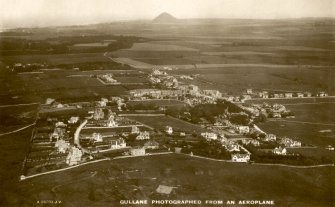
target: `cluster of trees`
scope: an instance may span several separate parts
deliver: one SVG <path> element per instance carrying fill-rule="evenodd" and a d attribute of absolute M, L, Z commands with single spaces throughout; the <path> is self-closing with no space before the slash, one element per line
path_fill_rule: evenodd
<path fill-rule="evenodd" d="M 207 141 L 203 139 L 196 143 L 185 144 L 187 143 L 183 143 L 179 146 L 183 146 L 187 145 L 191 147 L 183 147 L 182 149 L 182 153 L 187 153 L 187 154 L 192 152 L 195 156 L 196 155 L 213 158 L 218 159 L 230 160 L 231 156 L 229 152 L 223 147 L 220 141 L 215 140 Z"/>
<path fill-rule="evenodd" d="M 320 158 L 303 156 L 299 154 L 280 155 L 276 155 L 269 151 L 261 151 L 257 148 L 251 145 L 246 145 L 245 148 L 252 153 L 251 156 L 251 160 L 252 160 L 259 163 L 273 163 L 277 164 L 298 165 L 311 165 L 326 164 L 333 163 L 333 161 L 332 160 L 325 157 Z M 267 146 L 263 145 L 262 144 L 262 148 L 267 148 L 269 149 L 274 148 L 278 146 L 278 144 L 272 143 L 268 143 Z"/>
<path fill-rule="evenodd" d="M 209 122 L 214 123 L 215 121 L 215 116 L 221 115 L 227 111 L 230 113 L 236 113 L 229 118 L 232 123 L 245 125 L 249 123 L 249 115 L 247 114 L 236 114 L 242 112 L 242 109 L 230 102 L 226 101 L 220 101 L 216 104 L 204 104 L 198 105 L 192 108 L 190 111 L 192 122 L 196 123 L 200 121 L 201 118 L 203 118 L 209 121 Z"/>

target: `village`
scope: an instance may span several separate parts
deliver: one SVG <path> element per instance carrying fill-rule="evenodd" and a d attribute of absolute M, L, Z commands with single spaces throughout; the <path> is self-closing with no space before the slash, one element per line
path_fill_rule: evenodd
<path fill-rule="evenodd" d="M 227 96 L 216 90 L 201 90 L 198 86 L 190 84 L 183 84 L 182 80 L 194 78 L 190 76 L 178 76 L 179 80 L 175 77 L 167 74 L 166 70 L 153 69 L 148 78 L 154 88 L 130 90 L 128 97 L 118 97 L 102 98 L 98 101 L 63 104 L 49 97 L 40 108 L 39 117 L 32 135 L 30 149 L 23 164 L 23 171 L 21 179 L 47 172 L 60 170 L 90 162 L 121 157 L 144 156 L 168 153 L 180 153 L 191 156 L 198 156 L 223 160 L 230 162 L 252 163 L 257 162 L 289 164 L 318 164 L 318 160 L 305 159 L 300 154 L 288 152 L 288 148 L 314 147 L 303 143 L 296 137 L 281 137 L 262 131 L 256 124 L 261 121 L 265 121 L 269 118 L 294 118 L 294 113 L 279 104 L 253 104 L 245 103 L 245 100 L 262 98 L 265 100 L 269 98 L 296 98 L 311 97 L 310 93 L 296 93 L 270 94 L 265 91 L 255 92 L 251 89 L 246 89 L 245 93 L 240 96 Z M 140 122 L 133 119 L 130 115 L 137 116 L 147 116 L 147 120 L 152 116 L 169 116 L 181 121 L 191 123 L 199 128 L 197 132 L 177 129 L 167 124 L 159 129 Z M 147 100 L 176 100 L 184 104 L 184 108 L 177 112 L 173 112 L 165 107 L 150 106 L 142 108 Z M 106 84 L 118 84 L 111 73 L 96 77 Z M 129 103 L 139 102 L 143 104 L 136 107 L 142 110 L 133 110 Z M 328 95 L 321 91 L 317 96 L 323 97 Z M 328 145 L 327 150 L 334 150 L 334 146 Z"/>

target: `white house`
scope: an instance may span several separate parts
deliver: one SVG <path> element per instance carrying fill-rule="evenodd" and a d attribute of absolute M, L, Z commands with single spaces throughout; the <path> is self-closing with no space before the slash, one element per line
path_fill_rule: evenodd
<path fill-rule="evenodd" d="M 151 140 L 147 141 L 144 145 L 144 148 L 149 149 L 158 149 L 159 147 L 159 143 L 153 140 Z"/>
<path fill-rule="evenodd" d="M 237 126 L 236 128 L 237 132 L 241 134 L 245 134 L 250 132 L 249 126 Z"/>
<path fill-rule="evenodd" d="M 165 132 L 170 135 L 174 134 L 173 133 L 173 128 L 170 126 L 166 126 L 165 128 Z"/>
<path fill-rule="evenodd" d="M 250 155 L 248 154 L 233 154 L 231 158 L 232 161 L 235 162 L 249 162 L 250 160 Z"/>
<path fill-rule="evenodd" d="M 95 140 L 93 141 L 96 142 L 103 142 L 103 139 L 100 133 L 93 133 L 91 139 Z"/>
<path fill-rule="evenodd" d="M 140 132 L 138 136 L 137 135 L 136 140 L 146 140 L 150 139 L 150 133 L 147 131 L 143 131 L 145 132 Z"/>
<path fill-rule="evenodd" d="M 230 143 L 225 146 L 225 148 L 228 149 L 226 150 L 230 152 L 235 151 L 240 151 L 239 145 L 235 143 Z"/>
<path fill-rule="evenodd" d="M 69 124 L 74 124 L 78 122 L 79 121 L 79 117 L 71 117 L 68 121 Z"/>
<path fill-rule="evenodd" d="M 134 124 L 131 128 L 131 134 L 139 134 L 140 133 L 140 129 L 136 126 Z"/>
<path fill-rule="evenodd" d="M 292 98 L 293 97 L 293 93 L 286 93 L 284 94 L 285 98 Z"/>
<path fill-rule="evenodd" d="M 111 149 L 117 149 L 124 148 L 126 147 L 126 143 L 124 139 L 122 138 L 120 138 L 116 140 L 111 140 Z"/>
<path fill-rule="evenodd" d="M 201 136 L 208 140 L 216 140 L 217 138 L 217 134 L 210 132 L 204 132 L 206 133 L 201 133 Z"/>
<path fill-rule="evenodd" d="M 74 146 L 72 146 L 69 151 L 69 155 L 68 153 L 66 160 L 66 164 L 70 165 L 70 166 L 78 164 L 81 160 L 82 155 L 83 155 L 82 151 L 78 148 Z"/>
<path fill-rule="evenodd" d="M 266 134 L 265 139 L 264 137 L 264 141 L 276 141 L 276 135 L 272 134 Z"/>
<path fill-rule="evenodd" d="M 64 140 L 60 139 L 61 140 L 57 140 L 55 144 L 56 149 L 57 147 L 57 152 L 62 153 L 67 153 L 65 152 L 69 149 L 70 145 L 69 143 Z"/>
<path fill-rule="evenodd" d="M 277 147 L 274 149 L 273 150 L 272 152 L 275 154 L 280 155 L 286 155 L 287 151 L 286 148 L 279 147 Z"/>

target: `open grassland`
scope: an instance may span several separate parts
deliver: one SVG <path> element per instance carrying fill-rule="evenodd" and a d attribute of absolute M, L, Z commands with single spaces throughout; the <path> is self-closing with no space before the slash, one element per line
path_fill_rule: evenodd
<path fill-rule="evenodd" d="M 130 117 L 130 116 L 126 118 L 128 118 L 134 120 L 152 127 L 161 131 L 164 131 L 166 126 L 171 126 L 173 129 L 173 131 L 180 132 L 185 132 L 190 133 L 197 132 L 197 133 L 201 132 L 205 132 L 206 130 L 197 125 L 192 124 L 188 122 L 182 120 L 167 116 L 156 116 L 150 117 L 140 116 L 136 116 Z"/>
<path fill-rule="evenodd" d="M 305 143 L 309 144 L 313 144 L 323 148 L 330 144 L 335 146 L 335 121 L 334 117 L 335 113 L 335 103 L 318 103 L 313 104 L 298 103 L 285 106 L 289 109 L 295 114 L 295 118 L 287 119 L 272 119 L 264 123 L 260 124 L 261 128 L 266 132 L 276 134 L 280 136 L 296 137 L 301 140 Z"/>
<path fill-rule="evenodd" d="M 126 50 L 137 51 L 174 51 L 198 51 L 195 49 L 191 48 L 182 46 L 166 44 L 153 44 L 149 42 L 147 43 L 136 43 L 129 49 Z"/>
<path fill-rule="evenodd" d="M 21 182 L 14 194 L 8 193 L 10 204 L 25 204 L 32 207 L 39 200 L 61 200 L 64 206 L 72 205 L 77 206 L 90 206 L 94 205 L 109 206 L 120 206 L 120 199 L 149 199 L 195 199 L 203 201 L 212 199 L 223 200 L 225 204 L 227 200 L 274 200 L 276 206 L 331 206 L 333 202 L 333 193 L 334 183 L 332 182 L 334 174 L 334 168 L 297 169 L 293 168 L 226 163 L 205 160 L 182 155 L 171 154 L 167 155 L 121 159 L 103 162 L 85 166 L 62 172 L 43 176 Z M 171 196 L 158 195 L 155 190 L 161 184 L 175 187 Z"/>
<path fill-rule="evenodd" d="M 28 55 L 6 56 L 1 56 L 0 58 L 4 63 L 8 64 L 21 63 L 25 64 L 38 63 L 44 63 L 49 65 L 68 64 L 86 63 L 89 62 L 106 62 L 111 61 L 107 59 L 109 58 L 104 57 L 102 53 L 81 53 L 77 54 L 68 54 L 46 55 Z"/>

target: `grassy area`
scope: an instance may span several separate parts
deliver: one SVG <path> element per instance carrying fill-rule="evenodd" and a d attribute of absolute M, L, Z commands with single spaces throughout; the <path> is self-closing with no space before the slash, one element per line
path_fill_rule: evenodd
<path fill-rule="evenodd" d="M 38 200 L 61 200 L 64 206 L 70 205 L 79 206 L 106 205 L 119 206 L 120 199 L 195 199 L 205 201 L 206 199 L 230 200 L 274 200 L 276 206 L 331 206 L 333 202 L 333 185 L 331 181 L 334 174 L 333 168 L 299 169 L 281 167 L 249 165 L 243 164 L 223 163 L 194 158 L 183 155 L 171 155 L 131 158 L 102 162 L 54 174 L 43 176 L 22 182 L 16 196 L 16 200 L 23 199 L 24 203 L 31 206 Z M 173 194 L 168 197 L 155 193 L 155 189 L 161 184 L 176 187 Z M 39 186 L 34 188 L 30 185 Z"/>
<path fill-rule="evenodd" d="M 173 131 L 185 132 L 190 133 L 197 132 L 195 133 L 203 132 L 207 131 L 201 127 L 190 123 L 179 119 L 167 116 L 146 117 L 144 116 L 135 116 L 133 117 L 126 117 L 142 123 L 159 130 L 164 131 L 166 126 L 171 126 L 173 129 Z"/>

